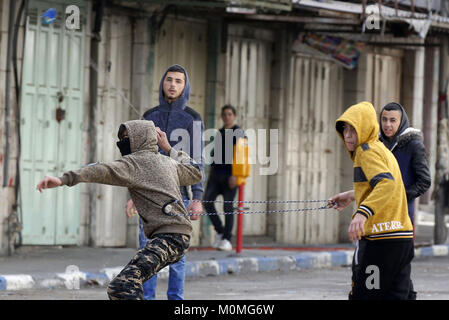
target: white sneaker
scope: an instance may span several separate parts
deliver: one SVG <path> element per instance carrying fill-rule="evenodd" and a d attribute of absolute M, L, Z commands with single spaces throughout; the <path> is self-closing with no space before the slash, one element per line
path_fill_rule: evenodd
<path fill-rule="evenodd" d="M 232 250 L 232 246 L 229 240 L 225 239 L 223 239 L 220 243 L 217 249 L 219 250 L 226 251 L 230 251 Z"/>
<path fill-rule="evenodd" d="M 215 241 L 212 247 L 214 248 L 218 248 L 218 245 L 219 247 L 221 240 L 222 242 L 222 236 L 224 235 L 220 234 L 216 234 Z"/>

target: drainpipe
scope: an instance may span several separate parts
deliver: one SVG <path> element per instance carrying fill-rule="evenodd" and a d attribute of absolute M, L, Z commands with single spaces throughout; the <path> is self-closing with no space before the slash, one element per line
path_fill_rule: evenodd
<path fill-rule="evenodd" d="M 95 19 L 92 33 L 89 69 L 89 117 L 90 121 L 88 130 L 90 143 L 89 150 L 89 162 L 95 162 L 97 157 L 96 139 L 97 135 L 96 121 L 98 92 L 98 71 L 99 51 L 99 47 L 101 40 L 101 31 L 103 15 L 104 15 L 105 0 L 99 0 L 94 3 Z M 89 204 L 91 216 L 91 235 L 89 238 L 89 246 L 93 245 L 92 233 L 95 235 L 95 224 L 96 206 L 97 194 L 95 185 L 91 185 L 89 195 Z"/>
<path fill-rule="evenodd" d="M 6 61 L 6 70 L 5 93 L 5 136 L 6 140 L 5 143 L 3 175 L 3 188 L 10 186 L 8 182 L 9 176 L 9 167 L 10 141 L 10 137 L 11 109 L 10 99 L 11 91 L 11 84 L 10 79 L 12 59 L 12 53 L 14 33 L 14 23 L 15 1 L 11 0 L 9 4 L 9 13 L 8 36 L 7 56 Z"/>
<path fill-rule="evenodd" d="M 11 207 L 12 211 L 8 216 L 8 255 L 12 255 L 13 247 L 18 249 L 22 244 L 22 218 L 20 204 L 19 204 L 21 176 L 20 175 L 21 141 L 20 126 L 21 111 L 20 107 L 21 85 L 19 78 L 17 62 L 18 32 L 19 34 L 20 21 L 24 12 L 26 17 L 26 9 L 28 6 L 28 0 L 22 0 L 18 9 L 17 15 L 14 20 L 14 28 L 12 44 L 12 56 L 11 61 L 13 66 L 15 85 L 16 102 L 15 109 L 15 124 L 17 144 L 17 152 L 16 169 L 14 185 L 14 202 Z M 18 237 L 18 243 L 16 243 L 16 237 Z"/>
<path fill-rule="evenodd" d="M 11 104 L 10 100 L 11 94 L 11 70 L 13 46 L 14 34 L 14 23 L 15 1 L 9 1 L 9 12 L 8 35 L 8 41 L 6 63 L 5 99 L 5 142 L 3 176 L 3 188 L 12 187 L 12 181 L 9 181 L 10 146 L 11 133 L 11 129 L 10 125 L 11 121 Z M 12 254 L 11 242 L 12 238 L 11 229 L 12 226 L 11 219 L 15 211 L 11 212 L 12 206 L 8 205 L 7 210 L 8 212 L 7 225 L 8 257 Z M 9 195 L 7 195 L 7 199 L 9 199 Z M 17 198 L 13 201 L 16 202 Z"/>

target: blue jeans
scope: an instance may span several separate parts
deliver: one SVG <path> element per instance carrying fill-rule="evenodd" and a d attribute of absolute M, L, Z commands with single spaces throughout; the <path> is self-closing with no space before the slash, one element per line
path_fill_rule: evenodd
<path fill-rule="evenodd" d="M 184 300 L 184 289 L 185 267 L 185 256 L 183 256 L 181 260 L 169 266 L 169 275 L 167 295 L 168 300 Z M 148 280 L 143 284 L 143 288 L 144 296 L 145 300 L 155 300 L 156 295 L 157 277 L 157 273 L 153 277 Z M 140 249 L 144 247 L 148 241 L 144 233 L 141 220 L 139 218 L 139 247 Z M 189 204 L 189 200 L 183 197 L 184 204 L 187 209 Z"/>

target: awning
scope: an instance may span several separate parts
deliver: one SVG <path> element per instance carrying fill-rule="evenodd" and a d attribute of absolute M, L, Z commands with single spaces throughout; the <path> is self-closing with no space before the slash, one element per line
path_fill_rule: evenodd
<path fill-rule="evenodd" d="M 293 5 L 298 8 L 310 8 L 330 10 L 340 12 L 356 14 L 362 15 L 365 14 L 366 18 L 365 23 L 375 23 L 385 21 L 399 21 L 408 23 L 419 35 L 420 37 L 425 38 L 430 28 L 434 27 L 436 28 L 449 30 L 449 18 L 438 15 L 426 14 L 396 9 L 384 5 L 372 4 L 366 6 L 365 12 L 363 12 L 363 8 L 362 4 L 352 3 L 347 3 L 340 1 L 332 1 L 320 2 L 312 0 L 293 0 Z"/>

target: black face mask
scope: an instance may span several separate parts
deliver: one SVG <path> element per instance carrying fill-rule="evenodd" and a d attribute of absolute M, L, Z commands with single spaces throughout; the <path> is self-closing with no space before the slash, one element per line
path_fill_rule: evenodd
<path fill-rule="evenodd" d="M 129 138 L 125 138 L 117 142 L 117 146 L 119 149 L 122 156 L 128 155 L 131 154 L 130 142 Z"/>

